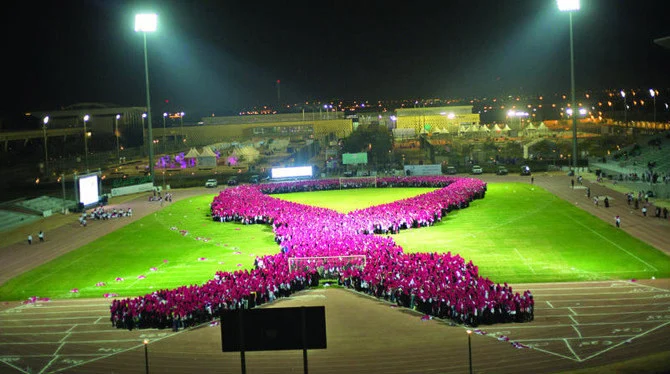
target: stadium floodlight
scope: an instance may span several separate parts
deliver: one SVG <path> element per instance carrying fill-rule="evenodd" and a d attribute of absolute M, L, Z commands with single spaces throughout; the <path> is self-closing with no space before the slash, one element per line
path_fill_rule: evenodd
<path fill-rule="evenodd" d="M 580 108 L 579 110 L 579 114 L 583 116 L 587 114 L 587 110 L 584 108 Z"/>
<path fill-rule="evenodd" d="M 576 11 L 580 9 L 580 0 L 557 0 L 557 4 L 560 11 Z"/>
<path fill-rule="evenodd" d="M 154 183 L 154 167 L 153 156 L 154 150 L 153 145 L 152 122 L 151 115 L 150 94 L 149 73 L 148 66 L 147 43 L 146 36 L 147 32 L 155 32 L 157 29 L 158 16 L 154 13 L 150 13 L 146 14 L 137 14 L 135 17 L 135 32 L 142 32 L 143 38 L 144 54 L 145 76 L 146 95 L 147 107 L 148 130 L 149 162 L 149 171 L 152 184 Z"/>
<path fill-rule="evenodd" d="M 557 0 L 558 9 L 563 12 L 568 12 L 569 16 L 570 36 L 570 60 L 571 82 L 571 107 L 576 107 L 574 60 L 573 22 L 572 17 L 574 12 L 580 10 L 580 0 Z M 577 173 L 577 120 L 576 116 L 572 116 L 573 138 L 573 173 Z"/>
<path fill-rule="evenodd" d="M 571 108 L 567 108 L 566 111 L 566 115 L 567 113 L 569 117 L 570 116 L 573 114 L 573 110 Z"/>

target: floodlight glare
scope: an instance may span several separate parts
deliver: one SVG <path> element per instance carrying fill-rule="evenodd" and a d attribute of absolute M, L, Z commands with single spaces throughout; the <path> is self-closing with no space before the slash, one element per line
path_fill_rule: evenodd
<path fill-rule="evenodd" d="M 84 122 L 87 122 L 90 118 L 90 117 L 87 113 L 83 118 Z"/>
<path fill-rule="evenodd" d="M 579 114 L 581 115 L 585 115 L 587 114 L 587 110 L 583 108 L 580 108 L 579 110 Z"/>
<path fill-rule="evenodd" d="M 119 120 L 121 117 L 121 115 L 119 114 L 116 115 L 116 120 Z"/>
<path fill-rule="evenodd" d="M 568 108 L 567 110 L 566 108 L 566 112 L 568 115 L 572 115 L 573 111 L 571 108 Z"/>
<path fill-rule="evenodd" d="M 453 113 L 449 113 L 447 116 L 448 119 L 453 119 L 455 118 L 455 114 Z"/>
<path fill-rule="evenodd" d="M 576 11 L 580 9 L 580 0 L 557 0 L 557 4 L 560 11 Z"/>
<path fill-rule="evenodd" d="M 43 119 L 44 126 L 45 125 L 47 125 L 49 121 L 49 116 L 45 116 Z"/>
<path fill-rule="evenodd" d="M 650 96 L 653 98 L 655 97 L 655 90 L 653 89 L 649 89 Z"/>
<path fill-rule="evenodd" d="M 152 32 L 157 30 L 157 14 L 137 14 L 135 17 L 135 32 Z"/>
<path fill-rule="evenodd" d="M 620 93 L 623 99 L 624 97 L 625 99 L 626 95 L 625 93 L 622 89 Z"/>
<path fill-rule="evenodd" d="M 146 118 L 147 117 L 147 113 L 142 113 L 142 118 Z"/>

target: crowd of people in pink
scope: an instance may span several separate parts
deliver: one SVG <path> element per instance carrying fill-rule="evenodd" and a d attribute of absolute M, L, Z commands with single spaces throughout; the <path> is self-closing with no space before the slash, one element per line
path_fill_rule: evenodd
<path fill-rule="evenodd" d="M 336 275 L 340 284 L 430 315 L 473 326 L 503 322 L 522 322 L 532 320 L 534 303 L 531 292 L 515 293 L 508 284 L 500 285 L 478 275 L 478 267 L 459 256 L 446 253 L 405 254 L 390 236 L 383 236 L 401 230 L 433 225 L 452 210 L 467 207 L 472 200 L 485 197 L 486 184 L 478 179 L 450 177 L 430 177 L 417 176 L 379 178 L 377 187 L 439 187 L 434 191 L 403 200 L 342 214 L 333 210 L 284 201 L 269 195 L 281 193 L 338 189 L 342 186 L 338 180 L 314 180 L 235 187 L 222 190 L 211 204 L 212 219 L 223 222 L 234 221 L 246 224 L 271 224 L 281 253 L 257 259 L 253 269 L 230 272 L 218 272 L 214 279 L 202 285 L 185 286 L 171 290 L 162 290 L 140 297 L 113 301 L 111 308 L 111 322 L 119 328 L 157 328 L 191 326 L 216 319 L 222 309 L 251 308 L 317 284 L 321 277 Z M 334 257 L 365 256 L 365 265 L 342 260 L 314 264 L 309 261 L 295 262 L 300 265 L 289 267 L 289 258 Z"/>

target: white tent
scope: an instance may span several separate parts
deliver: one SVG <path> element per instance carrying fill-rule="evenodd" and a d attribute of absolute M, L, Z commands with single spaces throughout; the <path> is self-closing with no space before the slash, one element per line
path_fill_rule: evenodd
<path fill-rule="evenodd" d="M 198 168 L 212 168 L 216 167 L 217 161 L 216 154 L 208 147 L 203 147 L 203 151 L 197 156 L 197 164 Z"/>
<path fill-rule="evenodd" d="M 500 133 L 502 130 L 499 126 L 498 124 L 495 124 L 493 128 L 493 131 L 497 133 Z"/>
<path fill-rule="evenodd" d="M 434 134 L 440 134 L 441 132 L 441 130 L 437 127 L 431 132 Z"/>
<path fill-rule="evenodd" d="M 188 158 L 195 159 L 200 155 L 196 149 L 195 148 L 191 148 L 188 153 L 183 157 L 186 159 L 190 159 Z"/>
<path fill-rule="evenodd" d="M 547 126 L 542 122 L 541 122 L 537 128 L 538 132 L 545 133 L 549 132 L 549 130 Z"/>
<path fill-rule="evenodd" d="M 506 124 L 504 128 L 500 131 L 507 132 L 511 131 L 511 127 L 510 129 L 509 125 Z"/>
<path fill-rule="evenodd" d="M 447 129 L 443 127 L 440 130 L 441 133 L 445 134 L 449 134 L 449 133 L 448 129 Z"/>

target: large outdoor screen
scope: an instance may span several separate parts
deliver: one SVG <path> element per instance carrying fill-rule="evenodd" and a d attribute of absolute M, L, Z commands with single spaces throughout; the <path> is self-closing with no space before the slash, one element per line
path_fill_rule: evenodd
<path fill-rule="evenodd" d="M 313 171 L 311 166 L 304 166 L 300 167 L 275 168 L 272 168 L 271 173 L 272 179 L 292 178 L 303 177 L 312 177 Z"/>
<path fill-rule="evenodd" d="M 78 178 L 79 202 L 86 206 L 98 203 L 99 199 L 99 188 L 98 175 L 89 175 Z"/>
<path fill-rule="evenodd" d="M 368 154 L 364 152 L 360 152 L 362 153 L 344 153 L 342 156 L 342 163 L 346 165 L 351 164 L 367 164 L 368 162 Z"/>

